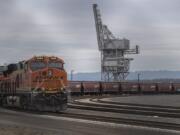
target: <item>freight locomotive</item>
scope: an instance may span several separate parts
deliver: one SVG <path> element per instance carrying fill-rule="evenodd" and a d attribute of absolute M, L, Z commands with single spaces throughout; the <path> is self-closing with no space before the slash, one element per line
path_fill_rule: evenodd
<path fill-rule="evenodd" d="M 34 109 L 42 111 L 62 111 L 66 109 L 67 107 L 67 94 L 66 90 L 67 82 L 67 74 L 64 68 L 64 61 L 60 58 L 52 56 L 34 56 L 34 57 L 28 60 L 22 61 L 18 63 L 14 64 L 10 64 L 4 69 L 3 70 L 1 66 L 0 79 L 0 99 L 1 105 L 6 106 L 11 106 L 18 107 L 26 109 Z"/>

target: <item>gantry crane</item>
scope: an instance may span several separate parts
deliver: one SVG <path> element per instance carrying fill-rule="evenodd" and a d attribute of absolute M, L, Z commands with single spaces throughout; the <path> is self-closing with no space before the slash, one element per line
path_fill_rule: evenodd
<path fill-rule="evenodd" d="M 100 11 L 97 4 L 93 4 L 93 7 L 95 22 L 97 37 L 99 51 L 101 52 L 101 80 L 106 81 L 119 81 L 124 80 L 127 76 L 129 72 L 129 69 L 130 61 L 134 59 L 132 58 L 125 57 L 126 54 L 138 54 L 139 52 L 139 46 L 135 45 L 137 46 L 133 49 L 130 49 L 130 42 L 129 40 L 124 38 L 122 39 L 116 38 L 111 32 L 106 25 L 105 26 L 102 22 Z"/>

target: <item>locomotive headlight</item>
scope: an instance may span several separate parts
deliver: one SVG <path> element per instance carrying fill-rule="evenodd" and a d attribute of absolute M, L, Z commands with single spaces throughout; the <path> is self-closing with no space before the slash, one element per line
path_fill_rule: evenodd
<path fill-rule="evenodd" d="M 42 89 L 43 93 L 45 90 L 45 88 L 43 86 Z"/>
<path fill-rule="evenodd" d="M 48 76 L 51 77 L 52 77 L 53 74 L 52 70 L 49 70 L 48 72 Z"/>

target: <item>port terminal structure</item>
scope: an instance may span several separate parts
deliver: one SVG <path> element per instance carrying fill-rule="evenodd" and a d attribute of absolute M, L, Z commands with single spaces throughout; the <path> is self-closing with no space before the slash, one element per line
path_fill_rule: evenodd
<path fill-rule="evenodd" d="M 129 73 L 130 61 L 134 60 L 132 59 L 134 58 L 129 58 L 124 55 L 135 54 L 139 54 L 139 47 L 137 44 L 132 50 L 130 47 L 130 42 L 129 40 L 125 38 L 121 39 L 115 37 L 111 32 L 106 25 L 103 24 L 101 17 L 100 11 L 97 4 L 93 4 L 93 10 L 94 14 L 95 24 L 97 35 L 98 46 L 99 50 L 101 53 L 101 80 L 107 82 L 119 82 L 125 80 L 127 76 Z"/>

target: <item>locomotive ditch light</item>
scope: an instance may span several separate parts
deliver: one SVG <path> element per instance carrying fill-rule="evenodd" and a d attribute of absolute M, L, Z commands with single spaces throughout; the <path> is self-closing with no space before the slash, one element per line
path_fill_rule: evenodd
<path fill-rule="evenodd" d="M 43 87 L 41 88 L 42 92 L 45 92 L 45 88 Z"/>
<path fill-rule="evenodd" d="M 60 89 L 61 92 L 64 92 L 65 90 L 64 86 L 63 88 L 62 86 Z"/>

